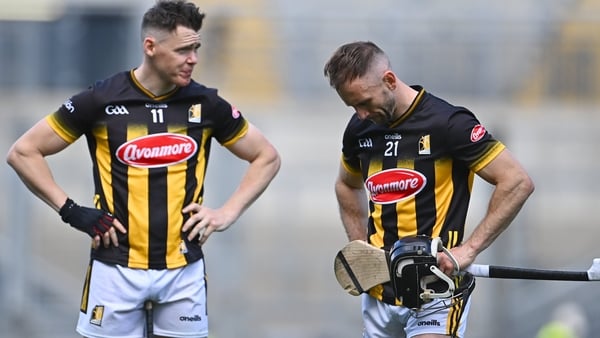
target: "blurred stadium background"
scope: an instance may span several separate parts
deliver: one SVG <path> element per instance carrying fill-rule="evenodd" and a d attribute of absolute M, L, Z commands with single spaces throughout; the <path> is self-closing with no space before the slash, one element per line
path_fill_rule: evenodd
<path fill-rule="evenodd" d="M 228 231 L 214 235 L 206 245 L 211 338 L 247 337 L 294 338 L 360 337 L 359 299 L 345 294 L 336 283 L 332 271 L 333 256 L 346 240 L 338 218 L 333 188 L 339 157 L 341 133 L 350 114 L 321 75 L 323 64 L 338 45 L 355 40 L 373 40 L 387 51 L 399 76 L 408 84 L 421 84 L 432 93 L 472 109 L 492 133 L 504 140 L 532 174 L 537 189 L 509 230 L 479 258 L 479 263 L 585 270 L 600 253 L 597 242 L 600 237 L 600 162 L 597 146 L 600 142 L 600 2 L 596 0 L 510 0 L 499 2 L 454 1 L 330 0 L 209 0 L 196 2 L 207 12 L 196 79 L 217 89 L 270 137 L 282 154 L 282 171 L 261 199 Z M 0 148 L 4 154 L 20 133 L 92 81 L 138 65 L 141 59 L 138 27 L 141 15 L 152 1 L 66 0 L 0 0 Z M 6 164 L 0 170 L 0 336 L 10 338 L 77 337 L 74 329 L 89 243 L 84 234 L 69 229 L 49 208 L 29 194 Z M 579 307 L 584 330 L 581 338 L 595 337 L 600 330 L 600 284 L 479 279 L 469 322 L 468 338 L 533 337 L 563 304 Z M 57 180 L 77 201 L 91 203 L 91 176 L 83 139 L 67 151 L 50 158 Z M 217 206 L 233 190 L 243 169 L 230 155 L 216 147 L 208 173 L 207 204 Z M 478 179 L 476 183 L 467 227 L 474 225 L 485 210 L 490 188 Z"/>

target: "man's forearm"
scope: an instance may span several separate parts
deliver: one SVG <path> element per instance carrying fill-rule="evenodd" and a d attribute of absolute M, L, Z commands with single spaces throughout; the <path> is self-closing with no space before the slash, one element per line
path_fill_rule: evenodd
<path fill-rule="evenodd" d="M 26 156 L 15 151 L 10 153 L 7 159 L 8 164 L 13 168 L 21 180 L 30 191 L 56 211 L 65 203 L 67 196 L 65 192 L 59 187 L 54 180 L 48 164 L 42 156 Z"/>
<path fill-rule="evenodd" d="M 340 216 L 346 232 L 347 236 L 350 241 L 355 240 L 367 240 L 367 221 L 368 217 L 367 200 L 364 190 L 353 188 L 338 182 L 336 185 L 336 194 L 339 208 Z"/>
<path fill-rule="evenodd" d="M 236 219 L 253 203 L 257 200 L 259 196 L 263 193 L 274 178 L 279 170 L 280 166 L 280 159 L 276 153 L 264 161 L 258 160 L 250 164 L 239 185 L 235 192 L 223 207 L 232 211 Z"/>
<path fill-rule="evenodd" d="M 498 185 L 492 194 L 486 215 L 479 225 L 475 228 L 469 239 L 463 244 L 469 246 L 475 256 L 480 253 L 492 244 L 495 239 L 509 226 L 521 209 L 527 199 L 533 191 L 533 186 L 531 182 L 527 177 L 523 177 L 514 184 L 507 187 Z"/>

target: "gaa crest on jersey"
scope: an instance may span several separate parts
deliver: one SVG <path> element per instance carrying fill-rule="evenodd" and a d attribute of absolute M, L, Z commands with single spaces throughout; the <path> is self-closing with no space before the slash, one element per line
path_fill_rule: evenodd
<path fill-rule="evenodd" d="M 107 105 L 104 110 L 107 115 L 127 115 L 130 113 L 124 105 Z"/>
<path fill-rule="evenodd" d="M 97 326 L 101 326 L 104 312 L 104 306 L 102 305 L 96 305 L 92 311 L 91 317 L 90 319 L 90 323 Z"/>
<path fill-rule="evenodd" d="M 365 182 L 365 186 L 373 203 L 380 204 L 389 204 L 394 203 L 418 194 L 426 186 L 426 177 L 422 174 L 413 170 L 401 168 L 391 169 L 378 172 L 367 178 Z"/>
<path fill-rule="evenodd" d="M 165 167 L 185 161 L 194 155 L 198 148 L 196 141 L 192 138 L 186 135 L 167 133 L 158 133 L 136 138 L 123 144 L 117 149 L 116 154 L 117 159 L 126 165 L 143 168 L 148 168 Z"/>
<path fill-rule="evenodd" d="M 362 138 L 364 139 L 359 139 L 358 142 L 360 148 L 372 148 L 373 146 L 373 140 L 370 138 Z"/>
<path fill-rule="evenodd" d="M 188 121 L 192 123 L 201 123 L 201 113 L 202 109 L 201 108 L 201 104 L 195 104 L 190 107 L 188 111 Z"/>

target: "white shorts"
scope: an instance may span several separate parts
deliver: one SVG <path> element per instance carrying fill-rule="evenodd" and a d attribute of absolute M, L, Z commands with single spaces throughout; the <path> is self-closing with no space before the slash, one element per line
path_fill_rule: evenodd
<path fill-rule="evenodd" d="M 453 306 L 444 306 L 447 304 L 451 304 L 451 300 L 444 300 L 438 299 L 424 305 L 419 312 L 412 311 L 408 308 L 401 306 L 395 306 L 384 303 L 367 294 L 362 294 L 362 312 L 364 327 L 363 338 L 387 338 L 412 337 L 423 334 L 435 334 L 446 335 L 454 337 L 464 337 L 470 305 L 470 297 L 467 297 L 466 302 L 462 302 L 458 303 Z M 448 325 L 454 323 L 454 325 Z"/>
<path fill-rule="evenodd" d="M 78 333 L 86 337 L 95 338 L 119 337 L 124 338 L 145 338 L 146 321 L 144 301 L 153 300 L 153 330 L 155 335 L 188 338 L 203 338 L 208 336 L 208 321 L 206 303 L 207 293 L 206 286 L 204 260 L 200 260 L 184 267 L 175 269 L 154 270 L 132 269 L 116 265 L 110 265 L 97 261 L 92 261 L 87 272 L 77 329 Z"/>

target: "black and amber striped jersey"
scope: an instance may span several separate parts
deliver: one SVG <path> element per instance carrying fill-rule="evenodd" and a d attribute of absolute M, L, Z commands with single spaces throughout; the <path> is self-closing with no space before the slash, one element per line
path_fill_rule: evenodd
<path fill-rule="evenodd" d="M 361 173 L 369 198 L 368 241 L 374 246 L 388 250 L 398 239 L 406 236 L 423 235 L 441 238 L 445 246 L 449 248 L 460 244 L 463 238 L 467 211 L 475 173 L 495 158 L 506 147 L 492 136 L 468 109 L 455 106 L 427 92 L 421 86 L 412 86 L 419 93 L 406 113 L 389 125 L 376 124 L 368 120 L 361 120 L 354 113 L 343 134 L 342 163 L 348 172 Z M 397 304 L 391 286 L 386 284 L 371 289 L 370 294 L 386 303 Z"/>
<path fill-rule="evenodd" d="M 234 143 L 246 133 L 249 124 L 238 110 L 218 95 L 217 91 L 194 82 L 161 96 L 155 96 L 138 83 L 131 71 L 119 73 L 95 84 L 68 99 L 56 112 L 47 116 L 46 120 L 59 136 L 69 143 L 75 142 L 80 136 L 85 136 L 93 165 L 94 199 L 95 207 L 112 213 L 127 229 L 127 234 L 119 234 L 119 247 L 91 249 L 92 258 L 108 263 L 143 269 L 160 269 L 180 267 L 204 257 L 197 240 L 188 241 L 181 228 L 190 215 L 182 214 L 183 207 L 192 202 L 202 203 L 205 177 L 212 138 L 224 146 Z"/>

